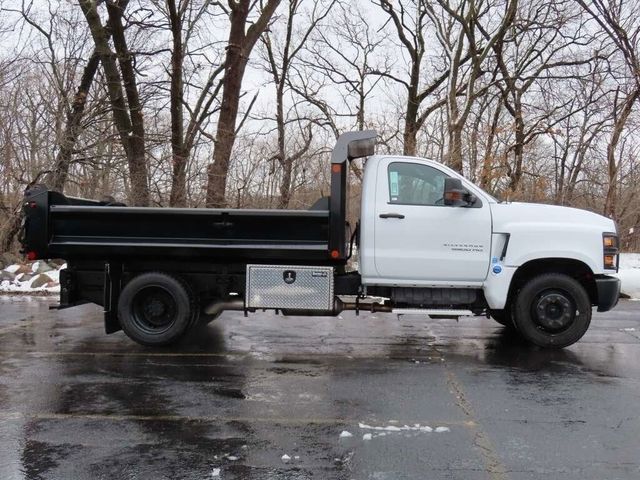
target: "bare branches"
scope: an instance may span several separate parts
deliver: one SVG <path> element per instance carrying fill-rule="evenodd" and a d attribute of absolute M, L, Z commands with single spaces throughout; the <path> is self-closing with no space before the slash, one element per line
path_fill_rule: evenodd
<path fill-rule="evenodd" d="M 640 165 L 636 159 L 640 146 L 634 134 L 640 120 L 636 106 L 640 98 L 640 25 L 632 3 L 618 0 L 369 0 L 362 2 L 335 0 L 150 0 L 146 2 L 76 0 L 3 2 L 0 63 L 0 221 L 10 233 L 23 185 L 37 179 L 77 196 L 128 196 L 132 203 L 183 206 L 215 205 L 305 207 L 327 191 L 326 157 L 335 138 L 347 130 L 375 128 L 380 133 L 379 152 L 429 156 L 465 173 L 489 190 L 505 197 L 577 205 L 615 216 L 622 227 L 640 224 Z M 356 191 L 362 170 L 354 165 L 353 183 Z"/>
<path fill-rule="evenodd" d="M 623 131 L 640 96 L 640 64 L 639 60 L 640 50 L 640 22 L 635 11 L 617 0 L 605 2 L 601 0 L 595 0 L 588 2 L 581 0 L 576 0 L 598 25 L 615 46 L 616 53 L 621 56 L 626 66 L 630 85 L 625 85 L 626 89 L 624 93 L 618 87 L 615 94 L 612 113 L 614 118 L 613 128 L 607 149 L 607 159 L 608 187 L 603 212 L 606 215 L 617 218 L 619 170 L 620 166 L 616 153 Z"/>

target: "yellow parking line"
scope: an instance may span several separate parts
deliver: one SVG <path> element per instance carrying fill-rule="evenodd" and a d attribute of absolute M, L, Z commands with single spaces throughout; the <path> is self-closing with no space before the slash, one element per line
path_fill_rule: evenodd
<path fill-rule="evenodd" d="M 507 469 L 501 461 L 492 442 L 481 426 L 470 402 L 467 398 L 461 382 L 454 373 L 445 365 L 448 385 L 455 398 L 455 402 L 469 420 L 468 424 L 474 436 L 474 443 L 479 449 L 491 480 L 508 480 Z"/>

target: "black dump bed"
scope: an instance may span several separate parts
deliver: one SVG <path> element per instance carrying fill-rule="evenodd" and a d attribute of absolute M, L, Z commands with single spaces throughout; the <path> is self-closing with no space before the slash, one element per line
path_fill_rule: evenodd
<path fill-rule="evenodd" d="M 217 258 L 227 261 L 266 260 L 282 260 L 323 262 L 330 260 L 329 247 L 329 210 L 194 209 L 182 208 L 154 208 L 115 206 L 96 201 L 69 197 L 37 185 L 25 193 L 25 220 L 23 238 L 25 252 L 36 258 L 80 258 L 103 259 L 134 256 L 141 257 L 201 257 L 211 260 Z"/>
<path fill-rule="evenodd" d="M 24 251 L 30 259 L 47 258 L 106 260 L 160 259 L 164 260 L 184 258 L 197 262 L 200 258 L 219 263 L 283 262 L 340 265 L 346 263 L 348 253 L 346 233 L 346 211 L 348 160 L 371 155 L 374 149 L 376 135 L 374 131 L 346 133 L 340 136 L 332 153 L 331 176 L 331 195 L 323 210 L 198 209 L 133 207 L 119 206 L 104 202 L 69 197 L 40 185 L 31 186 L 25 192 L 23 230 L 21 236 Z"/>

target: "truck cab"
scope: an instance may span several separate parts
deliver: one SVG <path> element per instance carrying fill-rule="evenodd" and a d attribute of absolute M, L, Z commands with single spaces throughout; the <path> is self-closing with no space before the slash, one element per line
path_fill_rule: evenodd
<path fill-rule="evenodd" d="M 434 303 L 465 308 L 484 305 L 487 313 L 506 326 L 516 328 L 529 340 L 542 346 L 565 346 L 587 330 L 592 304 L 604 312 L 616 305 L 619 295 L 619 280 L 611 276 L 618 268 L 618 242 L 614 221 L 589 211 L 551 205 L 501 202 L 448 167 L 430 160 L 403 156 L 372 156 L 366 161 L 361 208 L 362 224 L 360 263 L 362 282 L 370 292 L 382 292 L 413 307 L 435 307 Z M 582 314 L 586 326 L 574 333 L 570 327 L 579 321 Z M 419 300 L 420 292 L 425 294 L 424 303 Z M 448 185 L 455 185 L 454 193 Z"/>
<path fill-rule="evenodd" d="M 618 269 L 618 238 L 613 220 L 591 212 L 559 206 L 501 202 L 445 165 L 422 158 L 374 154 L 376 132 L 350 132 L 340 137 L 331 157 L 331 197 L 308 211 L 137 208 L 69 197 L 37 186 L 25 192 L 23 247 L 29 258 L 63 257 L 70 265 L 61 278 L 61 309 L 91 301 L 104 306 L 107 334 L 122 329 L 134 340 L 145 345 L 162 345 L 177 341 L 195 324 L 212 319 L 228 308 L 249 313 L 270 308 L 287 315 L 336 315 L 344 310 L 364 310 L 437 316 L 487 315 L 539 346 L 561 348 L 577 342 L 589 328 L 593 306 L 603 312 L 617 305 L 620 283 L 612 274 Z M 349 236 L 346 226 L 349 161 L 364 159 L 359 229 Z M 357 244 L 358 270 L 350 265 Z"/>

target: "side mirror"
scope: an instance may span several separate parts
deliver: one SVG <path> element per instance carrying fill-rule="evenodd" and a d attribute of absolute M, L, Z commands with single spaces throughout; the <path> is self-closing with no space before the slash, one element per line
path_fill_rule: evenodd
<path fill-rule="evenodd" d="M 476 203 L 477 197 L 464 188 L 460 179 L 451 177 L 447 177 L 444 181 L 444 193 L 443 197 L 445 206 L 456 206 L 458 207 L 471 206 Z"/>

